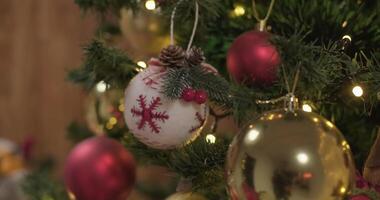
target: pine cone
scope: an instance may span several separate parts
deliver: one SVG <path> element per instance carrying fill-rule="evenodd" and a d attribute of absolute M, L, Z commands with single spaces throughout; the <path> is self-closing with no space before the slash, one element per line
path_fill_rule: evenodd
<path fill-rule="evenodd" d="M 205 57 L 203 52 L 200 48 L 194 47 L 192 47 L 186 57 L 186 59 L 187 63 L 191 66 L 195 66 L 199 65 L 203 62 L 205 61 Z"/>
<path fill-rule="evenodd" d="M 175 45 L 169 45 L 169 46 L 163 49 L 162 50 L 160 54 L 159 59 L 163 65 L 163 66 L 168 67 L 182 67 L 185 56 L 184 50 L 180 47 Z"/>

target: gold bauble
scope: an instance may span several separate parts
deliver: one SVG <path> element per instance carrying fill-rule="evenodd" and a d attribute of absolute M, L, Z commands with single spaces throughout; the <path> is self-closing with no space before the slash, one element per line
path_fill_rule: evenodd
<path fill-rule="evenodd" d="M 248 124 L 234 140 L 230 147 L 227 159 L 226 170 L 229 192 L 232 200 L 248 200 L 252 194 L 264 195 L 267 200 L 342 200 L 350 193 L 354 183 L 354 165 L 349 146 L 339 130 L 331 122 L 316 114 L 297 110 L 293 112 L 283 110 L 267 112 Z"/>
<path fill-rule="evenodd" d="M 103 128 L 111 129 L 118 126 L 124 126 L 124 121 L 122 116 L 123 108 L 123 94 L 122 90 L 115 89 L 103 91 L 99 91 L 95 88 L 89 95 L 86 104 L 86 119 L 89 129 L 93 131 L 97 135 L 101 135 L 105 132 Z"/>
<path fill-rule="evenodd" d="M 121 11 L 120 25 L 122 33 L 126 40 L 125 45 L 126 50 L 131 57 L 136 60 L 145 60 L 160 53 L 161 49 L 165 47 L 170 44 L 170 38 L 168 34 L 168 30 L 163 30 L 162 22 L 157 10 L 150 10 L 142 9 L 137 13 L 133 13 L 133 11 L 123 8 Z"/>
<path fill-rule="evenodd" d="M 178 192 L 172 195 L 165 199 L 168 200 L 207 200 L 206 198 L 198 194 L 189 192 Z"/>

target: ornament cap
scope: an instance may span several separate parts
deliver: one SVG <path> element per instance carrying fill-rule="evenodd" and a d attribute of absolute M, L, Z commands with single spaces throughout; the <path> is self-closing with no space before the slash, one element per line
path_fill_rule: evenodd
<path fill-rule="evenodd" d="M 267 31 L 266 24 L 267 26 L 267 21 L 265 20 L 260 20 L 258 24 L 257 25 L 257 29 L 262 32 Z"/>
<path fill-rule="evenodd" d="M 299 109 L 299 103 L 298 98 L 292 93 L 290 93 L 286 95 L 284 103 L 284 109 L 288 112 L 293 112 Z"/>

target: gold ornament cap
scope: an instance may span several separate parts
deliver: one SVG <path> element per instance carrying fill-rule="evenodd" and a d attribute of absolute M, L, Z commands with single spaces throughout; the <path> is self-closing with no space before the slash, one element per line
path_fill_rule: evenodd
<path fill-rule="evenodd" d="M 286 96 L 284 103 L 284 107 L 285 111 L 289 112 L 293 112 L 299 109 L 299 103 L 298 99 L 294 94 L 290 93 Z"/>
<path fill-rule="evenodd" d="M 266 32 L 267 30 L 267 21 L 265 20 L 260 20 L 258 24 L 257 22 L 256 29 L 262 32 Z"/>

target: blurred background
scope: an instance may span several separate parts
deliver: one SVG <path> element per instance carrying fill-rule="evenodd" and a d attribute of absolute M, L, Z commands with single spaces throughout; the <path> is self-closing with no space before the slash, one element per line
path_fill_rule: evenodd
<path fill-rule="evenodd" d="M 0 1 L 0 84 L 0 137 L 13 141 L 19 145 L 28 140 L 32 140 L 35 144 L 33 149 L 35 157 L 43 157 L 50 156 L 55 158 L 58 166 L 62 166 L 63 161 L 70 147 L 70 143 L 65 137 L 67 125 L 74 119 L 81 120 L 83 113 L 84 93 L 77 87 L 65 80 L 66 72 L 70 69 L 80 66 L 82 51 L 81 46 L 91 39 L 96 26 L 96 18 L 84 17 L 73 1 L 61 0 L 34 0 L 30 1 Z"/>

